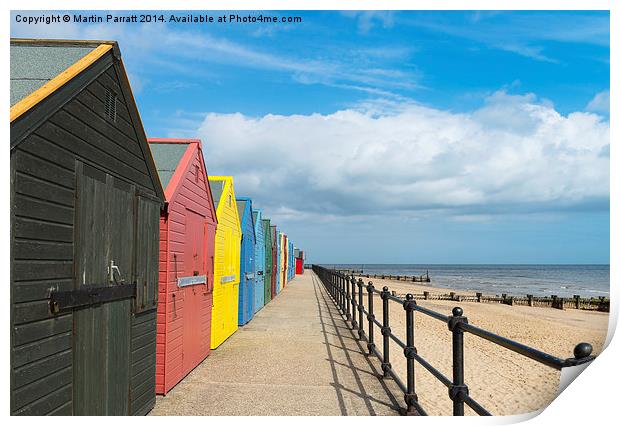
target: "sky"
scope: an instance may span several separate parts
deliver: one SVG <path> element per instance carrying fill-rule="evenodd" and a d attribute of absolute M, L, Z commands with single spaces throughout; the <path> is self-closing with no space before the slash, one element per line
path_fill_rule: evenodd
<path fill-rule="evenodd" d="M 15 37 L 110 39 L 118 40 L 146 132 L 149 137 L 201 137 L 209 175 L 234 175 L 237 196 L 247 196 L 303 250 L 312 263 L 609 263 L 609 13 L 580 11 L 492 12 L 360 11 L 231 12 L 240 16 L 301 17 L 301 23 L 223 23 L 189 24 L 165 23 L 17 24 L 15 15 L 42 16 L 52 12 L 12 12 L 11 35 Z M 230 12 L 202 12 L 216 18 Z M 172 12 L 158 11 L 167 21 Z M 97 14 L 130 15 L 126 11 Z"/>

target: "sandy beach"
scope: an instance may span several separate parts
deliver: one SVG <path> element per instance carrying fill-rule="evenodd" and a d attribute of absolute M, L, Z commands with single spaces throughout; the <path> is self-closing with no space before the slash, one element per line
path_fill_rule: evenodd
<path fill-rule="evenodd" d="M 593 347 L 593 354 L 598 354 L 602 349 L 606 336 L 609 315 L 605 313 L 571 309 L 563 310 L 548 308 L 469 302 L 418 300 L 420 305 L 449 316 L 452 308 L 458 304 L 471 324 L 562 358 L 572 357 L 573 346 L 581 342 L 590 342 Z M 530 412 L 545 407 L 555 398 L 559 384 L 560 372 L 467 333 L 465 339 L 465 382 L 469 387 L 470 395 L 494 415 L 506 415 Z M 415 343 L 418 353 L 447 376 L 451 378 L 451 335 L 444 323 L 420 313 L 415 313 Z M 430 415 L 451 415 L 451 402 L 446 388 L 416 362 L 416 389 L 421 404 Z M 377 279 L 370 279 L 378 290 L 386 286 L 400 294 L 428 292 L 441 294 L 450 293 L 448 289 L 419 284 Z M 405 341 L 405 311 L 394 302 L 390 302 L 390 318 L 392 331 Z M 390 349 L 393 366 L 402 379 L 406 377 L 405 359 L 401 348 L 392 342 Z M 376 317 L 381 321 L 381 300 L 376 296 L 374 305 Z M 375 328 L 375 340 L 380 350 L 382 346 L 380 331 Z M 476 414 L 466 407 L 466 414 Z M 369 279 L 362 278 L 366 284 Z"/>

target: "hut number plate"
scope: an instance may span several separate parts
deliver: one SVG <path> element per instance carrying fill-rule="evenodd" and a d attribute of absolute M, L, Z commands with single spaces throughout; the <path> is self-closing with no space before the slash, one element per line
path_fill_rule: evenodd
<path fill-rule="evenodd" d="M 184 277 L 178 278 L 178 287 L 183 287 L 200 284 L 205 284 L 207 279 L 206 275 L 202 275 L 198 276 L 194 276 Z"/>

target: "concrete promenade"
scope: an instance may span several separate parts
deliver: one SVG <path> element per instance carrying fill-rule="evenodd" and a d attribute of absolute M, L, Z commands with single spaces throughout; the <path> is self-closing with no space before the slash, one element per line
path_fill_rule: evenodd
<path fill-rule="evenodd" d="M 380 364 L 376 358 L 365 356 L 365 343 L 358 343 L 316 276 L 307 269 L 303 275 L 295 277 L 279 295 L 259 312 L 250 323 L 241 328 L 217 349 L 165 397 L 159 397 L 151 415 L 397 415 L 398 405 L 402 403 L 402 394 L 392 380 L 380 380 Z"/>

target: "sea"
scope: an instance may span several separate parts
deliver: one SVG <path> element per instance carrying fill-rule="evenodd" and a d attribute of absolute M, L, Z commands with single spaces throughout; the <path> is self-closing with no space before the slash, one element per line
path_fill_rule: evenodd
<path fill-rule="evenodd" d="M 431 279 L 430 285 L 458 291 L 481 292 L 485 294 L 496 295 L 504 294 L 519 296 L 530 294 L 541 297 L 555 295 L 562 297 L 571 297 L 575 294 L 585 298 L 604 296 L 609 298 L 610 286 L 610 265 L 501 265 L 495 264 L 491 265 L 423 264 L 339 264 L 337 265 L 322 265 L 335 268 L 362 270 L 366 273 L 375 274 L 419 276 L 428 273 Z"/>

